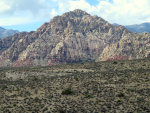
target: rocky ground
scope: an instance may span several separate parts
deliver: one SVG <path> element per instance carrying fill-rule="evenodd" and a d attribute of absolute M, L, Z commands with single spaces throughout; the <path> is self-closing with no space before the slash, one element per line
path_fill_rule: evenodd
<path fill-rule="evenodd" d="M 150 113 L 150 59 L 146 59 L 142 60 L 120 61 L 94 62 L 70 64 L 45 67 L 4 68 L 0 68 L 0 113 Z"/>

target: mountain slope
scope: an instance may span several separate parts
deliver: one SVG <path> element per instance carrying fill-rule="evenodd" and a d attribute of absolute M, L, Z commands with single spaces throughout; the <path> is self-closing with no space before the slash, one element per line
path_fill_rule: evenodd
<path fill-rule="evenodd" d="M 7 30 L 1 27 L 0 28 L 0 37 L 1 39 L 6 37 L 11 36 L 17 33 L 19 33 L 19 31 L 15 30 Z"/>
<path fill-rule="evenodd" d="M 110 24 L 103 19 L 97 16 L 92 16 L 85 12 L 81 10 L 75 10 L 70 12 L 66 13 L 61 16 L 56 16 L 48 23 L 43 24 L 37 31 L 28 33 L 23 33 L 17 34 L 11 37 L 9 37 L 0 41 L 0 56 L 1 66 L 26 66 L 31 65 L 29 66 L 38 65 L 52 65 L 58 63 L 65 63 L 96 60 L 96 59 L 100 60 L 109 59 L 110 55 L 104 55 L 104 57 L 100 58 L 104 51 L 109 52 L 105 50 L 115 44 L 120 43 L 124 40 L 130 43 L 130 40 L 135 40 L 138 44 L 140 40 L 136 36 L 144 38 L 147 43 L 149 39 L 149 34 L 145 35 L 132 33 L 126 29 L 122 26 L 115 26 Z M 147 46 L 143 42 L 141 46 L 143 48 Z M 123 55 L 120 51 L 116 54 L 111 55 L 114 56 L 118 54 Z M 139 51 L 135 51 L 135 57 L 135 58 L 139 58 L 136 55 Z M 126 50 L 130 54 L 124 54 L 130 56 L 131 50 Z M 126 46 L 124 42 L 122 46 Z M 145 56 L 145 53 L 142 54 Z"/>

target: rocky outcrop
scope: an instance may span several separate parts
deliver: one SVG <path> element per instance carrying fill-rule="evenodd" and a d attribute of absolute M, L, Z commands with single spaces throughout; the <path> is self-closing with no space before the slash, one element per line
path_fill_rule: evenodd
<path fill-rule="evenodd" d="M 126 36 L 122 37 L 121 40 L 116 43 L 114 43 L 110 45 L 109 45 L 105 48 L 100 56 L 97 60 L 97 61 L 106 60 L 116 60 L 114 59 L 118 60 L 131 59 L 129 60 L 134 59 L 139 59 L 147 57 L 150 57 L 149 54 L 150 56 L 150 34 L 146 33 L 139 34 L 133 33 L 128 33 L 130 34 L 126 34 Z"/>
<path fill-rule="evenodd" d="M 37 31 L 27 33 L 27 32 L 16 34 L 10 37 L 4 39 L 0 41 L 0 61 L 5 63 L 1 64 L 1 66 L 21 66 L 48 65 L 52 65 L 58 63 L 65 63 L 96 60 L 106 60 L 110 57 L 118 55 L 123 56 L 121 55 L 127 56 L 133 58 L 137 58 L 146 57 L 147 52 L 141 53 L 144 55 L 135 55 L 140 53 L 140 51 L 144 52 L 144 47 L 149 47 L 144 43 L 148 43 L 149 38 L 149 34 L 138 34 L 132 33 L 126 29 L 122 26 L 115 26 L 110 24 L 103 19 L 97 16 L 93 16 L 81 10 L 74 10 L 66 13 L 61 16 L 56 16 L 48 23 L 43 24 Z M 139 52 L 136 45 L 136 44 L 139 44 Z M 131 52 L 134 48 L 134 53 L 131 54 Z M 143 43 L 142 38 L 144 38 L 144 42 Z M 135 46 L 135 48 L 131 47 Z"/>

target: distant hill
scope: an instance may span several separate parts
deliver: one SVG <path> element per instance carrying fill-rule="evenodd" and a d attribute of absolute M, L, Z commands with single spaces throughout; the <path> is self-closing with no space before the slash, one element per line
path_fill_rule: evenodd
<path fill-rule="evenodd" d="M 141 33 L 145 32 L 150 33 L 150 23 L 141 23 L 143 24 L 138 24 L 128 25 L 124 26 L 125 28 L 132 32 Z M 112 23 L 114 24 L 113 25 L 118 26 L 120 25 L 116 23 Z"/>
<path fill-rule="evenodd" d="M 17 33 L 19 33 L 19 31 L 15 30 L 8 30 L 1 27 L 0 28 L 0 37 L 1 39 L 6 37 L 11 36 Z"/>
<path fill-rule="evenodd" d="M 129 30 L 133 32 L 141 33 L 144 32 L 150 33 L 150 23 L 141 23 L 143 24 L 138 24 L 126 26 L 125 27 Z"/>
<path fill-rule="evenodd" d="M 148 23 L 137 24 L 131 25 L 126 25 L 125 28 L 132 32 L 141 33 L 145 32 L 150 33 L 150 23 L 146 22 Z M 112 25 L 119 26 L 119 24 L 115 23 Z"/>

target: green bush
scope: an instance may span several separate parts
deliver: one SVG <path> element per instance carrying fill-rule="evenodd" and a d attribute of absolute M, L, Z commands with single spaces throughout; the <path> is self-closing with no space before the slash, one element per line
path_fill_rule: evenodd
<path fill-rule="evenodd" d="M 118 94 L 117 97 L 121 97 L 119 98 L 124 97 L 125 97 L 125 94 L 121 92 L 121 93 Z"/>
<path fill-rule="evenodd" d="M 114 61 L 113 64 L 117 64 L 117 61 Z"/>
<path fill-rule="evenodd" d="M 73 94 L 73 92 L 71 88 L 68 88 L 62 91 L 62 95 L 69 95 Z"/>
<path fill-rule="evenodd" d="M 1 88 L 3 90 L 4 90 L 8 87 L 6 85 L 2 85 Z"/>
<path fill-rule="evenodd" d="M 62 109 L 61 110 L 60 108 L 59 113 L 66 113 L 66 111 Z"/>

